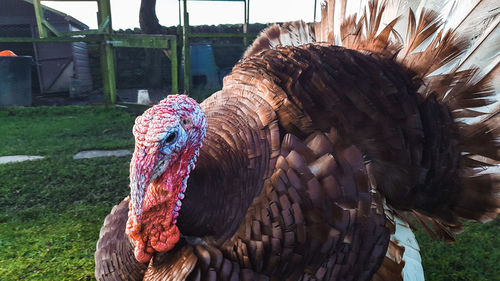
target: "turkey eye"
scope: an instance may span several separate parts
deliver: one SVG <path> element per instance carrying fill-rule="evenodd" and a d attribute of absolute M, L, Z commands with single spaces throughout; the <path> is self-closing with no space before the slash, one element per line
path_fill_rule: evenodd
<path fill-rule="evenodd" d="M 186 124 L 190 123 L 188 119 L 183 119 L 182 121 L 183 125 L 188 125 Z"/>
<path fill-rule="evenodd" d="M 169 144 L 173 142 L 176 138 L 177 134 L 178 133 L 174 132 L 170 134 L 169 134 L 166 138 L 164 142 L 165 144 Z"/>

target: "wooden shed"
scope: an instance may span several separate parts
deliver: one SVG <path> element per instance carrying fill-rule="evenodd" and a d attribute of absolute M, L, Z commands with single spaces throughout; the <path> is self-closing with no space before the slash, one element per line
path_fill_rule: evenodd
<path fill-rule="evenodd" d="M 89 65 L 88 51 L 86 43 L 80 42 L 69 42 L 67 43 L 0 43 L 0 50 L 5 49 L 9 49 L 20 55 L 26 55 L 34 57 L 34 65 L 32 74 L 33 90 L 42 94 L 61 92 L 70 92 L 70 94 L 77 94 L 88 91 L 92 89 L 92 80 Z M 0 37 L 38 37 L 38 32 L 33 4 L 28 0 L 0 0 Z M 45 7 L 44 18 L 60 32 L 65 32 L 81 30 L 87 30 L 88 26 L 72 17 L 61 12 L 47 7 Z"/>

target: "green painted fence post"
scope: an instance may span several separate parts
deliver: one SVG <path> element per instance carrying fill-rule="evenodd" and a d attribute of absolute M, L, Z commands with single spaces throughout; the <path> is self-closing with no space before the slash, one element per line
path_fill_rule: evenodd
<path fill-rule="evenodd" d="M 173 95 L 174 94 L 178 93 L 179 89 L 178 88 L 178 70 L 177 49 L 177 40 L 175 36 L 173 39 L 168 42 L 170 42 L 170 46 L 171 56 L 170 54 L 171 66 L 172 87 L 171 91 Z"/>
<path fill-rule="evenodd" d="M 98 0 L 98 20 L 99 30 L 103 32 L 104 39 L 101 44 L 100 54 L 101 56 L 101 68 L 102 72 L 103 88 L 106 106 L 111 106 L 115 104 L 116 100 L 116 83 L 115 70 L 114 53 L 112 45 L 110 44 L 112 31 L 110 0 Z"/>
<path fill-rule="evenodd" d="M 43 23 L 45 20 L 44 18 L 42 4 L 41 6 L 40 0 L 34 0 L 33 2 L 36 20 L 37 22 L 38 31 L 40 39 L 41 38 L 46 38 L 48 37 L 48 33 L 46 29 L 43 24 Z"/>
<path fill-rule="evenodd" d="M 116 100 L 116 85 L 114 55 L 112 46 L 105 41 L 101 43 L 100 51 L 102 76 L 103 82 L 103 89 L 105 98 L 105 102 L 106 106 L 111 106 L 115 104 Z"/>

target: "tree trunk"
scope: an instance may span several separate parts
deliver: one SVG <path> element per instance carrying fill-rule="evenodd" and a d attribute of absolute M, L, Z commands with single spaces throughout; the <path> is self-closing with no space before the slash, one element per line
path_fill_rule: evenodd
<path fill-rule="evenodd" d="M 142 32 L 148 34 L 157 34 L 161 33 L 161 26 L 156 15 L 156 0 L 141 0 L 141 5 L 139 15 L 139 21 Z M 146 52 L 147 68 L 146 72 L 148 77 L 147 86 L 149 88 L 160 88 L 162 83 L 161 58 L 162 54 L 159 50 L 151 49 L 147 49 Z"/>
<path fill-rule="evenodd" d="M 156 0 L 141 0 L 141 5 L 139 15 L 139 21 L 141 29 L 144 33 L 149 34 L 156 34 L 161 32 L 161 26 L 156 15 Z"/>

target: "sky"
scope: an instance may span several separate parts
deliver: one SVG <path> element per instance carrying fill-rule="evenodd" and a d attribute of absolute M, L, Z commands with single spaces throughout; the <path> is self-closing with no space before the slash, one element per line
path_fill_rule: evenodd
<path fill-rule="evenodd" d="M 250 12 L 249 19 L 250 23 L 260 22 L 258 23 L 281 22 L 302 19 L 309 22 L 313 21 L 314 5 L 315 0 L 250 0 Z M 244 2 L 187 1 L 190 25 L 201 25 L 206 24 L 213 25 L 226 23 L 230 24 L 243 23 L 244 17 Z M 140 0 L 110 0 L 111 4 L 113 27 L 115 30 L 139 27 L 139 15 Z M 97 2 L 76 2 L 46 1 L 42 0 L 44 5 L 51 7 L 70 15 L 86 24 L 92 29 L 97 28 Z M 179 22 L 179 9 L 177 0 L 157 0 L 157 4 L 156 11 L 160 24 L 167 26 L 177 25 Z M 318 0 L 318 16 L 319 14 L 319 3 L 322 2 Z"/>

